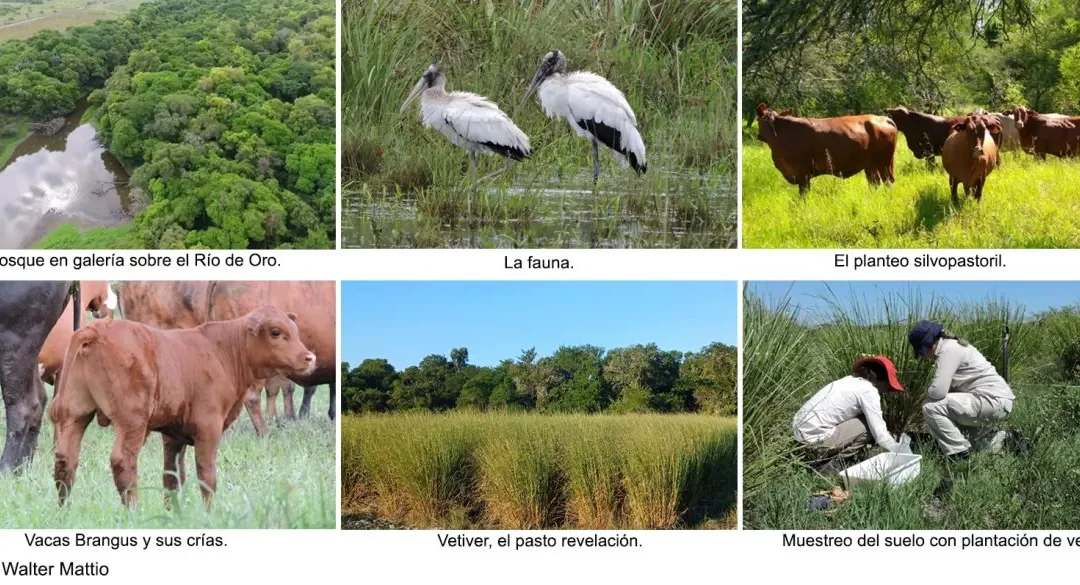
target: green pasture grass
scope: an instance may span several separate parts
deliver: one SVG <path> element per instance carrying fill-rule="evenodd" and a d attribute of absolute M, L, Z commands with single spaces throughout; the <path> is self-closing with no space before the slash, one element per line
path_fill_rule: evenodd
<path fill-rule="evenodd" d="M 960 204 L 952 205 L 948 179 L 938 156 L 935 168 L 913 157 L 902 135 L 898 142 L 895 160 L 895 185 L 870 187 L 862 174 L 847 179 L 815 177 L 807 194 L 801 197 L 796 186 L 788 184 L 774 166 L 768 146 L 752 137 L 743 139 L 743 246 L 752 248 L 1080 248 L 1080 161 L 1051 158 L 1041 162 L 1022 152 L 1003 153 L 1002 164 L 988 176 L 981 203 L 959 191 Z"/>
<path fill-rule="evenodd" d="M 29 134 L 29 121 L 23 119 L 19 119 L 10 124 L 9 130 L 5 136 L 0 136 L 0 167 L 5 166 L 8 162 L 14 151 L 22 141 L 26 139 Z"/>
<path fill-rule="evenodd" d="M 590 143 L 574 134 L 565 121 L 547 119 L 535 97 L 522 105 L 522 99 L 542 56 L 555 47 L 566 53 L 570 70 L 587 69 L 605 76 L 623 91 L 635 112 L 647 151 L 648 172 L 639 178 L 632 170 L 620 168 L 610 152 L 601 151 L 600 199 L 610 204 L 614 194 L 666 195 L 686 211 L 700 206 L 696 203 L 683 204 L 682 200 L 729 189 L 735 173 L 737 116 L 736 101 L 735 2 L 686 2 L 633 0 L 603 4 L 598 11 L 592 1 L 491 3 L 473 3 L 456 0 L 394 2 L 371 5 L 353 0 L 344 2 L 342 40 L 343 95 L 342 150 L 343 181 L 356 184 L 350 191 L 381 204 L 408 195 L 415 199 L 449 198 L 466 207 L 473 179 L 468 174 L 468 155 L 434 130 L 422 127 L 416 103 L 404 114 L 397 110 L 432 59 L 437 59 L 447 75 L 447 89 L 479 93 L 496 102 L 531 139 L 532 157 L 479 188 L 514 206 L 513 195 L 522 191 L 540 196 L 566 189 L 592 191 Z M 478 173 L 485 174 L 503 167 L 502 157 L 480 156 Z M 662 207 L 643 210 L 658 224 Z M 381 242 L 349 241 L 345 244 L 373 247 Z M 423 215 L 436 223 L 440 218 L 421 208 Z"/>
<path fill-rule="evenodd" d="M 174 497 L 171 511 L 164 508 L 163 471 L 163 450 L 160 434 L 151 433 L 138 458 L 139 505 L 133 510 L 124 509 L 114 484 L 109 460 L 115 436 L 114 429 L 92 422 L 83 440 L 79 467 L 68 505 L 60 509 L 53 477 L 53 427 L 46 416 L 33 462 L 19 475 L 0 476 L 0 528 L 25 529 L 185 528 L 192 529 L 259 528 L 288 529 L 336 527 L 335 452 L 335 424 L 326 415 L 330 393 L 322 386 L 315 394 L 310 416 L 300 421 L 270 421 L 270 434 L 262 440 L 256 436 L 249 417 L 243 413 L 222 438 L 217 463 L 218 490 L 211 511 L 206 511 L 196 478 L 193 447 L 186 450 L 187 482 Z M 0 437 L 6 424 L 0 419 Z"/>
<path fill-rule="evenodd" d="M 730 526 L 736 487 L 736 420 L 702 415 L 557 415 L 455 412 L 447 414 L 418 413 L 345 416 L 342 425 L 342 512 L 375 515 L 392 522 L 422 527 L 459 528 L 672 528 Z"/>

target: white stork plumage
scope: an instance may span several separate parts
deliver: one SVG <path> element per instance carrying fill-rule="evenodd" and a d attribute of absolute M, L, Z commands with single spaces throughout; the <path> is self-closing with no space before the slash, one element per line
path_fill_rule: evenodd
<path fill-rule="evenodd" d="M 636 126 L 636 118 L 623 93 L 606 79 L 596 74 L 586 71 L 566 72 L 566 58 L 557 48 L 545 55 L 525 96 L 526 101 L 535 91 L 539 96 L 541 104 L 549 118 L 563 117 L 578 135 L 590 139 L 592 143 L 594 180 L 598 178 L 600 170 L 598 144 L 602 144 L 611 149 L 623 168 L 631 166 L 639 175 L 647 171 L 645 146 Z"/>
<path fill-rule="evenodd" d="M 529 139 L 496 104 L 484 97 L 473 93 L 457 91 L 449 92 L 445 90 L 446 76 L 436 64 L 432 64 L 424 73 L 401 107 L 401 113 L 419 96 L 421 117 L 424 125 L 439 131 L 454 144 L 467 150 L 470 158 L 470 172 L 475 173 L 477 152 L 502 155 L 508 160 L 505 168 L 485 177 L 490 178 L 509 169 L 513 161 L 520 161 L 530 157 Z"/>

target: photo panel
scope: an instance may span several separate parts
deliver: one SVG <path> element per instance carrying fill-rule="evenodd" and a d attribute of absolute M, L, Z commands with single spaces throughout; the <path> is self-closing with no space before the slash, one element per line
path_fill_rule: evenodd
<path fill-rule="evenodd" d="M 735 282 L 343 282 L 342 287 L 342 529 L 613 529 L 735 528 L 737 523 L 737 288 Z"/>
<path fill-rule="evenodd" d="M 737 246 L 737 4 L 734 0 L 671 2 L 600 2 L 581 0 L 478 3 L 464 0 L 407 0 L 390 2 L 342 1 L 342 248 L 728 248 Z"/>
<path fill-rule="evenodd" d="M 986 2 L 971 0 L 940 2 L 762 2 L 743 0 L 742 147 L 743 246 L 749 248 L 936 248 L 959 249 L 1080 248 L 1080 215 L 1074 211 L 1080 170 L 1080 60 L 1080 33 L 1070 24 L 1079 10 L 1076 2 Z"/>
<path fill-rule="evenodd" d="M 335 249 L 337 245 L 336 146 L 336 0 L 189 0 L 183 1 L 123 0 L 103 1 L 39 0 L 0 2 L 0 249 Z"/>
<path fill-rule="evenodd" d="M 1079 403 L 1080 287 L 1074 282 L 755 282 L 745 284 L 743 325 L 744 529 L 791 530 L 1076 530 L 1080 508 L 1080 480 L 1073 471 L 1079 463 L 1080 428 L 1076 414 Z"/>
<path fill-rule="evenodd" d="M 0 431 L 6 437 L 0 469 L 5 487 L 0 496 L 0 528 L 11 529 L 295 529 L 336 527 L 336 472 L 337 282 L 325 281 L 1 281 L 0 286 L 0 380 L 6 408 Z"/>

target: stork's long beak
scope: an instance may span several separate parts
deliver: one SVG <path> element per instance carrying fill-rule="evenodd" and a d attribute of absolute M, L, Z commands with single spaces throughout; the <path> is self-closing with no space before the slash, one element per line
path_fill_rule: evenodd
<path fill-rule="evenodd" d="M 426 88 L 425 80 L 421 78 L 411 91 L 407 98 L 400 108 L 399 113 L 403 113 L 408 107 Z"/>
<path fill-rule="evenodd" d="M 544 79 L 544 74 L 543 70 L 538 70 L 522 101 L 517 108 L 519 110 L 535 92 Z"/>

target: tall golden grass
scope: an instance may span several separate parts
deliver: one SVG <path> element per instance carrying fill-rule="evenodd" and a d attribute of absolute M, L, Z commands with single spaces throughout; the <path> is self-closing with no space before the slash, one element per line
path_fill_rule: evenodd
<path fill-rule="evenodd" d="M 737 438 L 735 419 L 701 415 L 558 415 L 473 413 L 401 414 L 348 416 L 342 422 L 342 495 L 344 513 L 361 512 L 417 527 L 536 529 L 540 528 L 631 529 L 686 528 L 730 524 L 736 500 Z"/>

